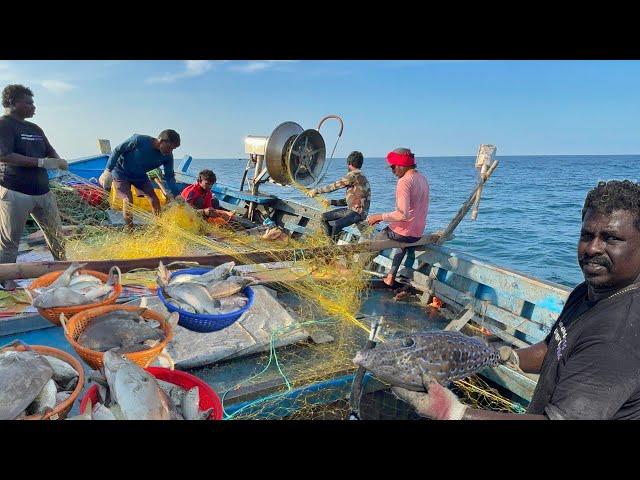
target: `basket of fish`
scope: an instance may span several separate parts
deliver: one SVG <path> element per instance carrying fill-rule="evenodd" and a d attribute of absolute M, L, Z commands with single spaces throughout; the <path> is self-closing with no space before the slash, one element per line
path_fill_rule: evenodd
<path fill-rule="evenodd" d="M 158 286 L 157 295 L 168 310 L 179 314 L 179 325 L 190 330 L 198 332 L 210 332 L 220 330 L 229 326 L 241 317 L 253 304 L 254 292 L 248 285 L 256 282 L 251 278 L 231 274 L 236 263 L 228 262 L 212 269 L 202 268 L 194 268 L 177 271 L 171 274 L 160 261 L 157 278 Z"/>
<path fill-rule="evenodd" d="M 80 407 L 81 415 L 74 419 L 99 420 L 221 420 L 223 414 L 221 401 L 215 391 L 204 382 L 196 377 L 185 372 L 175 371 L 159 367 L 151 367 L 144 369 L 129 360 L 124 356 L 116 354 L 114 349 L 104 354 L 104 369 L 90 372 L 91 379 L 97 383 L 87 390 L 81 401 Z"/>
<path fill-rule="evenodd" d="M 115 348 L 118 354 L 123 354 L 140 366 L 145 367 L 155 360 L 162 352 L 172 338 L 172 328 L 177 322 L 177 314 L 166 319 L 159 313 L 150 309 L 131 306 L 115 305 L 108 305 L 85 310 L 76 314 L 63 323 L 65 336 L 74 349 L 83 360 L 94 369 L 102 367 L 104 354 L 107 350 Z"/>
<path fill-rule="evenodd" d="M 122 292 L 119 267 L 113 267 L 108 275 L 97 271 L 82 269 L 86 264 L 73 263 L 67 270 L 48 273 L 34 280 L 26 290 L 32 299 L 32 305 L 37 308 L 40 315 L 56 325 L 60 325 L 60 314 L 63 313 L 67 318 L 86 309 L 106 305 L 114 304 Z"/>
<path fill-rule="evenodd" d="M 29 346 L 17 341 L 0 349 L 0 420 L 22 419 L 27 420 L 55 420 L 65 418 L 84 387 L 84 371 L 80 362 L 71 355 L 59 349 L 35 345 Z"/>

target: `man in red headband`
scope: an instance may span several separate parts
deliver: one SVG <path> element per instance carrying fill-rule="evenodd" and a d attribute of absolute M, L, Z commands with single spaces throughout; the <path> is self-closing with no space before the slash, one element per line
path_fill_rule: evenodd
<path fill-rule="evenodd" d="M 386 158 L 394 174 L 398 179 L 396 191 L 396 211 L 370 215 L 366 221 L 372 226 L 382 221 L 390 223 L 376 238 L 376 240 L 384 240 L 388 239 L 406 243 L 412 243 L 417 241 L 422 237 L 426 224 L 429 202 L 429 185 L 427 179 L 416 170 L 415 156 L 408 148 L 397 148 L 388 154 Z M 401 249 L 392 257 L 392 265 L 388 274 L 384 279 L 384 283 L 391 287 L 395 287 L 395 278 L 400 265 L 404 259 L 407 249 Z"/>

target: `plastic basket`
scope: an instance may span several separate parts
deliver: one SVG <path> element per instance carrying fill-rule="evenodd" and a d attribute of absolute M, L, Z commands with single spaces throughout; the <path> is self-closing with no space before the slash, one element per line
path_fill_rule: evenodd
<path fill-rule="evenodd" d="M 73 316 L 67 321 L 64 329 L 65 337 L 74 349 L 83 360 L 94 369 L 101 369 L 103 366 L 103 361 L 104 353 L 89 349 L 76 342 L 78 338 L 94 317 L 118 310 L 137 311 L 141 307 L 114 305 L 109 305 L 90 309 L 79 313 Z M 173 336 L 171 326 L 159 312 L 148 309 L 141 316 L 145 318 L 159 321 L 162 329 L 165 335 L 165 339 L 155 346 L 143 351 L 125 353 L 125 356 L 135 363 L 144 368 L 154 361 L 161 353 Z"/>
<path fill-rule="evenodd" d="M 59 404 L 51 411 L 43 415 L 38 414 L 24 417 L 23 420 L 56 420 L 66 418 L 74 403 L 84 388 L 84 370 L 81 364 L 78 360 L 68 353 L 58 349 L 50 347 L 37 345 L 29 345 L 30 348 L 40 354 L 55 357 L 69 364 L 75 369 L 79 376 L 77 385 L 68 398 Z M 21 351 L 27 350 L 23 345 L 17 345 L 14 350 Z"/>
<path fill-rule="evenodd" d="M 169 312 L 178 312 L 179 316 L 179 320 L 178 324 L 187 329 L 198 332 L 211 332 L 220 330 L 226 328 L 232 324 L 253 305 L 254 293 L 250 287 L 245 287 L 241 292 L 247 296 L 248 300 L 247 304 L 239 310 L 225 314 L 214 315 L 212 314 L 194 314 L 178 308 L 172 304 L 168 302 L 163 293 L 161 288 L 157 288 L 157 294 Z M 170 278 L 184 274 L 202 275 L 211 269 L 201 268 L 193 268 L 174 272 Z"/>
<path fill-rule="evenodd" d="M 103 301 L 94 303 L 74 306 L 47 308 L 37 308 L 40 315 L 48 320 L 55 325 L 60 325 L 60 314 L 62 313 L 68 318 L 82 311 L 96 307 L 111 305 L 115 303 L 122 292 L 122 284 L 116 283 L 112 294 Z M 33 281 L 28 288 L 35 297 L 34 289 L 48 286 L 56 280 L 65 271 L 58 271 L 45 274 Z M 89 274 L 98 278 L 105 284 L 108 279 L 108 275 L 94 270 L 80 269 L 79 274 Z"/>
<path fill-rule="evenodd" d="M 144 369 L 158 379 L 177 385 L 188 390 L 197 386 L 199 390 L 199 404 L 200 410 L 206 410 L 213 407 L 213 410 L 208 420 L 221 420 L 223 417 L 222 405 L 219 397 L 216 393 L 210 386 L 200 379 L 186 372 L 159 367 L 149 367 Z M 100 401 L 97 385 L 93 385 L 87 391 L 81 400 L 80 407 L 80 412 L 84 413 L 86 409 L 88 400 L 91 400 L 93 406 Z"/>

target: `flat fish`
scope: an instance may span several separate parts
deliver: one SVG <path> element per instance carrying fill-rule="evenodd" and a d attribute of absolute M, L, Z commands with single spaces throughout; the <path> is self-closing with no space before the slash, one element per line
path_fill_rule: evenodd
<path fill-rule="evenodd" d="M 53 370 L 44 358 L 33 351 L 7 351 L 0 354 L 0 420 L 10 420 L 15 418 L 32 403 L 53 375 Z"/>
<path fill-rule="evenodd" d="M 95 322 L 93 320 L 78 337 L 78 343 L 92 350 L 103 352 L 115 348 L 126 348 L 141 344 L 145 341 L 150 340 L 163 340 L 165 336 L 162 330 L 148 325 L 144 322 L 138 322 L 129 317 L 115 316 L 112 318 L 102 318 Z"/>
<path fill-rule="evenodd" d="M 112 287 L 105 285 L 86 287 L 81 290 L 74 290 L 73 288 L 65 286 L 44 291 L 35 297 L 32 302 L 32 305 L 37 308 L 52 308 L 88 304 L 101 297 L 103 297 L 112 292 Z"/>
<path fill-rule="evenodd" d="M 378 378 L 392 385 L 416 391 L 426 391 L 425 385 L 434 380 L 444 386 L 450 382 L 467 377 L 487 367 L 499 365 L 499 353 L 484 343 L 478 338 L 465 335 L 459 332 L 439 331 L 431 331 L 411 334 L 379 344 L 374 348 L 357 352 L 353 362 L 369 371 Z"/>

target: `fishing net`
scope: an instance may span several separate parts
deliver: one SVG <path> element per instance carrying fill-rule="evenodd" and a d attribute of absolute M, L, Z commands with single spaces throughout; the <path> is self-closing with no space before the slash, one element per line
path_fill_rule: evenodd
<path fill-rule="evenodd" d="M 296 320 L 294 324 L 273 332 L 268 352 L 250 357 L 251 367 L 246 377 L 228 382 L 219 392 L 227 419 L 284 418 L 345 418 L 345 401 L 351 389 L 351 376 L 356 370 L 351 358 L 367 341 L 370 318 L 360 312 L 362 303 L 369 295 L 370 278 L 366 268 L 375 253 L 332 248 L 334 243 L 322 233 L 319 224 L 311 222 L 304 236 L 289 235 L 249 234 L 235 222 L 220 224 L 207 222 L 188 205 L 169 203 L 158 216 L 136 205 L 125 205 L 135 224 L 133 231 L 125 226 L 121 215 L 109 209 L 108 194 L 98 186 L 72 174 L 66 174 L 51 181 L 64 223 L 79 226 L 73 235 L 64 238 L 67 259 L 75 261 L 209 255 L 214 254 L 228 255 L 239 264 L 252 265 L 251 275 L 268 282 L 268 286 L 276 291 L 283 304 Z M 456 383 L 465 401 L 474 405 L 517 412 L 516 404 L 504 398 L 477 377 Z M 123 275 L 124 286 L 153 288 L 155 281 L 155 270 L 141 269 Z M 301 328 L 308 333 L 311 340 L 279 348 L 280 340 Z M 221 367 L 215 365 L 193 372 L 200 376 L 215 375 Z M 324 211 L 330 204 L 322 195 L 313 198 Z M 371 238 L 374 229 L 368 228 L 362 234 L 363 238 Z M 400 402 L 387 391 L 386 402 Z M 258 254 L 264 256 L 259 264 L 254 260 Z M 250 392 L 261 392 L 256 399 Z M 377 341 L 385 341 L 384 333 Z"/>

